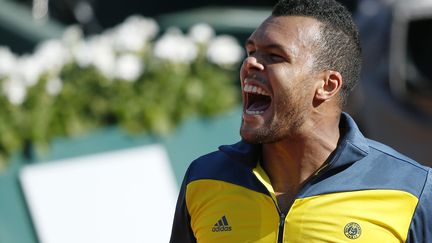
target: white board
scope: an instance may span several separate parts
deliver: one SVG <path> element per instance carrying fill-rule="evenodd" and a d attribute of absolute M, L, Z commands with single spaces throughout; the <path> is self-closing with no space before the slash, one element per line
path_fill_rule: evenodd
<path fill-rule="evenodd" d="M 176 183 L 167 154 L 163 146 L 155 145 L 142 147 L 33 165 L 24 167 L 20 174 L 20 178 L 25 196 L 40 243 L 155 243 L 159 242 L 164 243 L 169 241 L 175 204 L 178 192 Z"/>

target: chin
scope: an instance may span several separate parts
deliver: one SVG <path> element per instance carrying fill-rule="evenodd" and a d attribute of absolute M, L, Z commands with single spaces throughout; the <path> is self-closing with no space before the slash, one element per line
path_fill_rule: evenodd
<path fill-rule="evenodd" d="M 254 144 L 259 144 L 260 142 L 260 140 L 256 134 L 250 131 L 245 131 L 245 128 L 244 130 L 243 127 L 240 130 L 240 135 L 242 139 L 243 140 L 249 143 Z"/>
<path fill-rule="evenodd" d="M 243 124 L 240 129 L 240 135 L 243 140 L 249 143 L 254 144 L 266 144 L 275 143 L 283 140 L 288 137 L 289 137 L 289 132 L 286 130 L 275 127 L 269 126 L 271 127 L 262 127 L 254 128 L 248 127 Z"/>
<path fill-rule="evenodd" d="M 270 140 L 272 140 L 270 136 L 259 129 L 256 129 L 252 131 L 241 128 L 240 131 L 240 135 L 243 140 L 249 143 L 254 144 L 259 144 L 266 143 Z"/>

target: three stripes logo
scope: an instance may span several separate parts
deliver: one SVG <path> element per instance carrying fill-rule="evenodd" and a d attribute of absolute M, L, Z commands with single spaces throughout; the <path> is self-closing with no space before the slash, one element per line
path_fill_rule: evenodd
<path fill-rule="evenodd" d="M 231 231 L 232 229 L 230 225 L 228 223 L 226 216 L 224 215 L 212 228 L 212 232 L 216 232 Z"/>

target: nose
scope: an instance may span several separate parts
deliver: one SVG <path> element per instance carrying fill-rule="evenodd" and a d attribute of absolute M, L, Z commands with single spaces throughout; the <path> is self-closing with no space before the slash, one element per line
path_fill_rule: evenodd
<path fill-rule="evenodd" d="M 256 57 L 250 56 L 246 58 L 243 63 L 244 68 L 247 70 L 256 69 L 254 70 L 260 71 L 264 70 L 264 65 L 260 63 Z"/>

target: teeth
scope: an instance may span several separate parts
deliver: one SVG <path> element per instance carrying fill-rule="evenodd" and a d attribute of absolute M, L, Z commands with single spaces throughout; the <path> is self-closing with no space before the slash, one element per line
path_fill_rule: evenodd
<path fill-rule="evenodd" d="M 269 96 L 269 95 L 266 91 L 259 87 L 247 84 L 243 87 L 244 92 L 255 93 L 263 95 Z"/>
<path fill-rule="evenodd" d="M 250 115 L 259 115 L 264 113 L 264 111 L 254 111 L 246 110 L 246 113 Z"/>

